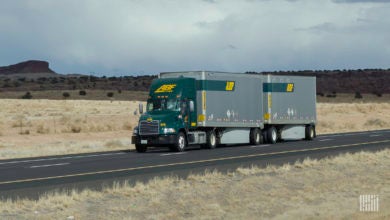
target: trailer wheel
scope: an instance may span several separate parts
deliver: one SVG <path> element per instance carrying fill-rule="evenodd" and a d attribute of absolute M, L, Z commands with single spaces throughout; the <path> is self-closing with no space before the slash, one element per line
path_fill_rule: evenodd
<path fill-rule="evenodd" d="M 217 144 L 217 138 L 215 132 L 216 131 L 211 130 L 206 133 L 206 143 L 205 148 L 209 149 L 213 149 L 216 148 Z"/>
<path fill-rule="evenodd" d="M 267 139 L 268 143 L 273 144 L 275 144 L 277 142 L 278 138 L 278 136 L 276 128 L 273 125 L 271 128 L 270 126 L 267 130 Z"/>
<path fill-rule="evenodd" d="M 308 140 L 313 140 L 313 139 L 315 136 L 315 128 L 311 125 L 307 125 L 305 129 L 305 139 Z"/>
<path fill-rule="evenodd" d="M 261 144 L 262 140 L 262 135 L 259 129 L 257 128 L 253 128 L 255 129 L 251 129 L 250 136 L 250 144 L 253 145 L 257 145 Z"/>
<path fill-rule="evenodd" d="M 179 152 L 180 152 L 184 151 L 187 145 L 186 137 L 184 133 L 182 132 L 180 132 L 177 137 L 177 140 L 175 145 L 176 149 L 175 150 Z"/>
<path fill-rule="evenodd" d="M 137 152 L 142 153 L 146 152 L 147 150 L 147 146 L 145 145 L 136 144 L 135 147 Z"/>

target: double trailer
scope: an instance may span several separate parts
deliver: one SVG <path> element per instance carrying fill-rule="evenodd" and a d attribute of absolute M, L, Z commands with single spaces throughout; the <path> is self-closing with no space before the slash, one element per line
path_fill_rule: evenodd
<path fill-rule="evenodd" d="M 138 152 L 145 152 L 149 146 L 166 146 L 175 151 L 183 151 L 189 145 L 199 145 L 205 148 L 213 148 L 222 144 L 250 144 L 257 145 L 263 143 L 275 143 L 281 140 L 295 140 L 302 139 L 311 140 L 315 137 L 316 111 L 316 77 L 266 75 L 201 71 L 194 72 L 173 72 L 161 73 L 158 78 L 153 81 L 151 85 L 145 113 L 141 115 L 138 127 L 134 131 L 132 139 Z"/>

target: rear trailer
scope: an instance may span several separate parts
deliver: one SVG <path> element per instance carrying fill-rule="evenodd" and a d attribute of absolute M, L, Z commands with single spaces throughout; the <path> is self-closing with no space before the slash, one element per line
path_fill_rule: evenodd
<path fill-rule="evenodd" d="M 310 140 L 315 137 L 316 111 L 316 77 L 292 76 L 284 76 L 264 75 L 264 81 L 262 90 L 263 94 L 263 107 L 265 128 L 263 131 L 265 142 L 274 143 L 278 140 L 290 140 L 305 139 Z"/>
<path fill-rule="evenodd" d="M 146 113 L 141 115 L 139 125 L 132 137 L 138 151 L 143 152 L 149 146 L 166 145 L 173 150 L 182 151 L 190 144 L 198 144 L 206 148 L 214 148 L 220 144 L 246 144 L 275 143 L 279 140 L 306 139 L 310 140 L 315 137 L 316 109 L 315 77 L 284 76 L 262 75 L 238 73 L 230 73 L 206 71 L 198 71 L 194 72 L 177 72 L 161 73 L 158 78 L 153 81 L 150 90 Z M 168 107 L 167 103 L 175 105 L 175 107 Z M 156 105 L 162 105 L 162 108 L 157 108 Z M 169 140 L 162 143 L 158 140 Z M 150 133 L 153 128 L 154 132 Z"/>

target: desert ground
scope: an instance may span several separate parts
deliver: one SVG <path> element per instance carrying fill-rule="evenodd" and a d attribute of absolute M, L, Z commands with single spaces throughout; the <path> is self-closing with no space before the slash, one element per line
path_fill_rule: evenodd
<path fill-rule="evenodd" d="M 136 125 L 139 116 L 137 112 L 139 101 L 117 101 L 65 100 L 44 100 L 0 99 L 0 159 L 31 157 L 46 155 L 53 155 L 116 150 L 127 150 L 135 148 L 131 143 L 132 130 Z M 390 128 L 390 102 L 381 103 L 358 102 L 354 103 L 317 103 L 317 134 L 384 129 Z"/>

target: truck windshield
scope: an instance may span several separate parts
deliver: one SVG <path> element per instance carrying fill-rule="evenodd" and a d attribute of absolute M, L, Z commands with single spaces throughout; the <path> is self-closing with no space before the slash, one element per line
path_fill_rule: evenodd
<path fill-rule="evenodd" d="M 180 111 L 180 104 L 179 100 L 173 99 L 149 99 L 147 103 L 147 111 L 158 111 L 165 110 L 176 111 Z"/>

